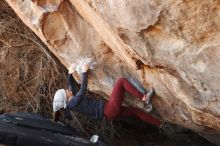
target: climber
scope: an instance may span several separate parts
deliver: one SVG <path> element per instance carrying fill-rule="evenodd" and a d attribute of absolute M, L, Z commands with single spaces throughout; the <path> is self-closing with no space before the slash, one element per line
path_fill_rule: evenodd
<path fill-rule="evenodd" d="M 75 67 L 70 67 L 68 77 L 68 81 L 69 89 L 65 90 L 64 89 L 60 89 L 56 92 L 54 97 L 53 104 L 54 115 L 53 120 L 56 121 L 59 119 L 59 114 L 56 113 L 61 110 L 59 109 L 64 109 L 64 114 L 65 118 L 70 117 L 70 110 L 85 114 L 86 115 L 100 120 L 104 115 L 107 119 L 112 120 L 116 119 L 120 117 L 135 116 L 139 118 L 143 121 L 150 124 L 154 125 L 160 128 L 163 126 L 163 122 L 157 119 L 146 113 L 140 109 L 133 107 L 126 107 L 122 106 L 125 91 L 140 99 L 142 101 L 147 103 L 151 102 L 148 100 L 153 96 L 154 92 L 153 87 L 147 94 L 143 94 L 136 89 L 133 85 L 124 78 L 120 78 L 116 83 L 113 88 L 112 94 L 107 102 L 105 102 L 102 100 L 97 100 L 89 98 L 85 96 L 87 89 L 87 80 L 89 65 L 85 63 L 82 67 L 82 83 L 79 91 L 77 93 L 74 88 L 74 80 L 72 74 L 75 71 Z"/>

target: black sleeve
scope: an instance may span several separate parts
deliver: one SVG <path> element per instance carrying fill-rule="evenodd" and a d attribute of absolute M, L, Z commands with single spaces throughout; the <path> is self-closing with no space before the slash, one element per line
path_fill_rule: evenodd
<path fill-rule="evenodd" d="M 87 85 L 88 81 L 87 76 L 87 72 L 83 73 L 82 74 L 82 83 L 80 89 L 76 94 L 74 97 L 72 97 L 67 106 L 68 109 L 71 109 L 79 103 L 83 98 L 86 93 L 87 89 Z"/>
<path fill-rule="evenodd" d="M 83 72 L 85 73 L 82 73 L 82 81 L 80 89 L 75 96 L 82 96 L 86 93 L 87 89 L 88 80 L 87 77 L 87 72 Z"/>
<path fill-rule="evenodd" d="M 68 89 L 72 91 L 74 95 L 75 94 L 77 93 L 77 88 L 78 84 L 74 78 L 73 78 L 72 74 L 68 74 Z"/>

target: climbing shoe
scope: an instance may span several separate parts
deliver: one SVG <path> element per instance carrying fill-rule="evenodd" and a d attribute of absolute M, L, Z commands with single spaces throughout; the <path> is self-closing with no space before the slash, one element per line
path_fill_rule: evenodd
<path fill-rule="evenodd" d="M 145 107 L 146 112 L 148 112 L 148 113 L 152 111 L 153 107 L 151 103 L 149 104 L 144 104 L 144 109 Z"/>
<path fill-rule="evenodd" d="M 150 88 L 149 90 L 145 95 L 147 99 L 145 100 L 145 104 L 150 104 L 151 102 L 151 100 L 155 92 L 154 88 Z"/>
<path fill-rule="evenodd" d="M 146 98 L 145 102 L 144 100 L 145 104 L 144 102 L 144 108 L 145 108 L 147 112 L 151 112 L 153 108 L 152 103 L 151 105 L 151 100 L 155 92 L 154 88 L 150 88 L 148 92 L 145 94 Z"/>

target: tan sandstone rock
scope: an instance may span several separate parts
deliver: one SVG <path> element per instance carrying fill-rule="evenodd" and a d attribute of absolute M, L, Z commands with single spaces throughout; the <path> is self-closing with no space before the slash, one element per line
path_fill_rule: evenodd
<path fill-rule="evenodd" d="M 115 81 L 121 76 L 126 77 L 135 84 L 138 80 L 145 87 L 152 86 L 155 88 L 157 96 L 153 101 L 155 107 L 163 118 L 171 122 L 193 130 L 199 133 L 212 134 L 217 135 L 220 131 L 220 25 L 220 2 L 216 0 L 124 0 L 27 0 L 6 0 L 9 4 L 23 21 L 27 25 L 32 29 L 66 67 L 75 61 L 88 56 L 95 60 L 97 64 L 90 77 L 89 89 L 103 95 L 107 98 L 110 94 Z M 126 104 L 141 107 L 144 106 L 137 100 L 130 98 L 130 100 L 126 100 Z M 141 70 L 136 70 L 136 66 L 141 66 Z M 75 79 L 80 79 L 76 74 Z"/>

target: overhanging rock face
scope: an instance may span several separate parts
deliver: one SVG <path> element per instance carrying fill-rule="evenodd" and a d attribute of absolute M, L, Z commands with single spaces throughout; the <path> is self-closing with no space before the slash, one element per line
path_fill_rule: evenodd
<path fill-rule="evenodd" d="M 208 134 L 220 134 L 220 32 L 219 27 L 220 21 L 219 4 L 218 0 L 207 1 L 203 0 L 139 0 L 138 2 L 133 0 L 31 0 L 6 0 L 15 11 L 25 24 L 29 26 L 61 61 L 68 68 L 74 61 L 87 57 L 92 57 L 97 63 L 96 67 L 91 74 L 89 84 L 89 89 L 108 97 L 111 93 L 112 88 L 116 79 L 122 76 L 129 78 L 134 83 L 138 81 L 146 87 L 151 86 L 155 88 L 158 97 L 153 100 L 154 105 L 163 118 L 169 121 L 196 131 Z M 126 100 L 127 104 L 142 107 L 143 105 L 135 99 Z M 140 70 L 135 69 L 140 66 Z M 75 78 L 79 79 L 76 74 Z"/>

